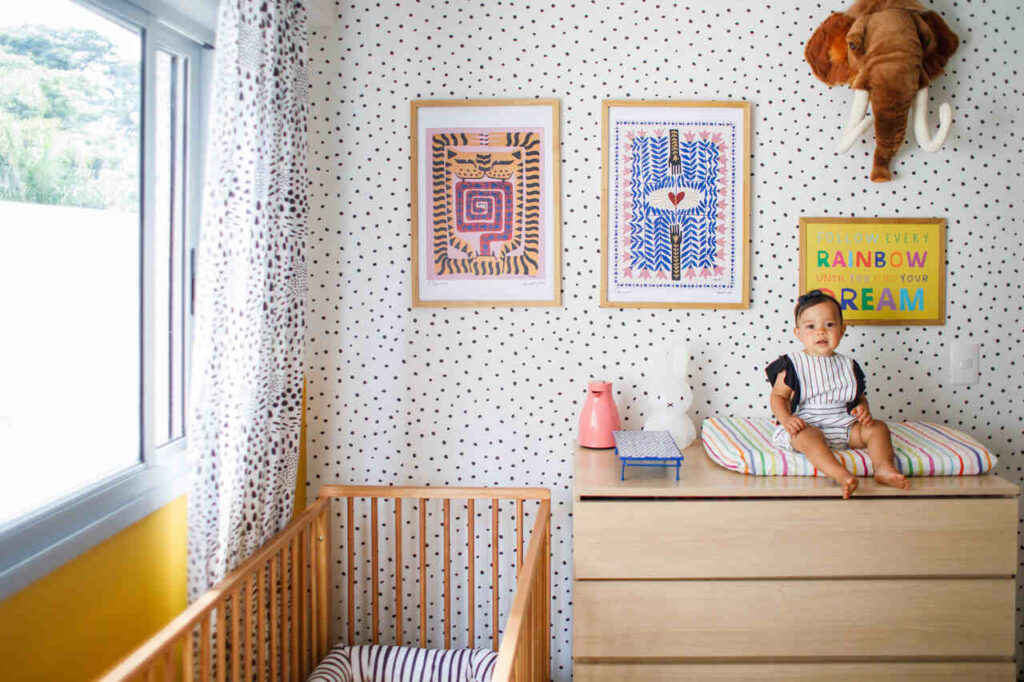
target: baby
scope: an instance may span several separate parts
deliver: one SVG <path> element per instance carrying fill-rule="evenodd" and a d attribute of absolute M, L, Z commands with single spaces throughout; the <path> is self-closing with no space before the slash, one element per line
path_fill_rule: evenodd
<path fill-rule="evenodd" d="M 909 489 L 909 481 L 894 467 L 892 443 L 887 425 L 872 418 L 865 396 L 865 377 L 857 362 L 835 352 L 845 332 L 841 308 L 837 300 L 817 289 L 799 297 L 795 308 L 796 334 L 804 350 L 781 356 L 765 369 L 771 385 L 770 407 L 780 425 L 772 437 L 776 445 L 802 452 L 815 467 L 834 479 L 842 488 L 844 498 L 849 498 L 858 485 L 857 479 L 833 456 L 833 450 L 867 447 L 878 482 L 902 489 Z"/>

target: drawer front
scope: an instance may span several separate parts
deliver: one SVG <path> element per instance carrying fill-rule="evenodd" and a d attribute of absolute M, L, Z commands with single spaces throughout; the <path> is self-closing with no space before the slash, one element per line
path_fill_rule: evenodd
<path fill-rule="evenodd" d="M 574 507 L 574 563 L 576 579 L 822 577 L 892 576 L 1008 576 L 1016 574 L 1017 502 L 1016 498 L 930 499 L 778 500 L 579 502 Z"/>
<path fill-rule="evenodd" d="M 574 586 L 574 655 L 577 659 L 650 658 L 795 658 L 818 657 L 843 658 L 1011 658 L 1014 654 L 1014 579 L 966 579 L 719 581 L 575 581 Z"/>
<path fill-rule="evenodd" d="M 1015 678 L 1015 665 L 1011 663 L 950 663 L 754 663 L 744 664 L 722 663 L 672 664 L 574 664 L 573 679 L 577 682 L 620 682 L 624 680 L 643 680 L 647 682 L 733 682 L 737 680 L 757 680 L 761 682 L 861 682 L 868 680 L 879 682 L 961 682 L 966 679 L 975 682 L 1012 682 Z"/>

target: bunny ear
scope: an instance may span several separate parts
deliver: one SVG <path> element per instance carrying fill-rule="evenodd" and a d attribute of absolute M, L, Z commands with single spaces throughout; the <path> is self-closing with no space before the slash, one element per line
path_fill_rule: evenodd
<path fill-rule="evenodd" d="M 939 14 L 933 11 L 927 11 L 920 14 L 921 19 L 932 31 L 934 38 L 923 56 L 922 65 L 929 82 L 941 74 L 946 63 L 959 46 L 959 37 L 951 31 Z"/>
<path fill-rule="evenodd" d="M 855 75 L 847 60 L 847 51 L 846 36 L 854 20 L 843 13 L 833 13 L 818 28 L 807 43 L 805 50 L 805 57 L 815 75 L 821 80 L 830 85 L 849 83 Z"/>

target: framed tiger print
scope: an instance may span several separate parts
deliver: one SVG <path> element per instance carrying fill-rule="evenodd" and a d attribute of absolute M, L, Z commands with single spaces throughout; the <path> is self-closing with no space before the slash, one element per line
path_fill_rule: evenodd
<path fill-rule="evenodd" d="M 560 298 L 559 111 L 558 100 L 521 100 L 412 101 L 411 106 L 412 169 L 412 220 L 413 306 L 456 307 L 559 306 Z"/>
<path fill-rule="evenodd" d="M 601 306 L 613 308 L 749 308 L 749 212 L 750 104 L 746 102 L 682 101 L 608 101 L 603 102 L 602 131 L 602 177 Z"/>

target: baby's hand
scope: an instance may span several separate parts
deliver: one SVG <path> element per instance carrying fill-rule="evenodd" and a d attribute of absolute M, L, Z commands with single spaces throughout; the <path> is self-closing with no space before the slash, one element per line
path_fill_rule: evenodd
<path fill-rule="evenodd" d="M 783 421 L 782 420 L 782 425 L 790 435 L 795 435 L 804 429 L 806 425 L 804 421 L 798 417 L 792 415 Z"/>
<path fill-rule="evenodd" d="M 873 419 L 867 406 L 863 404 L 859 404 L 850 413 L 858 422 L 860 424 L 864 426 L 870 426 L 873 421 Z"/>

